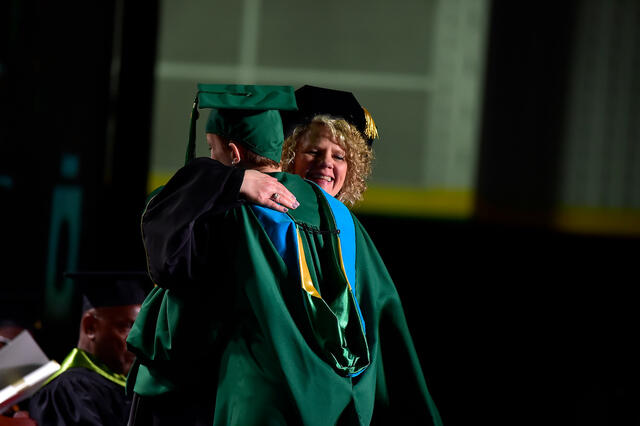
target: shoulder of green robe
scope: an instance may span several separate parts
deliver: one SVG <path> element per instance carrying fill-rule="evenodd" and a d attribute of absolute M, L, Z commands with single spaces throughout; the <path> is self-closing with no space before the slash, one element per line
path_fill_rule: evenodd
<path fill-rule="evenodd" d="M 271 174 L 293 193 L 300 204 L 298 208 L 289 210 L 289 215 L 296 221 L 306 223 L 311 225 L 318 226 L 320 222 L 319 211 L 319 195 L 314 188 L 314 183 L 308 181 L 297 175 L 283 172 Z"/>

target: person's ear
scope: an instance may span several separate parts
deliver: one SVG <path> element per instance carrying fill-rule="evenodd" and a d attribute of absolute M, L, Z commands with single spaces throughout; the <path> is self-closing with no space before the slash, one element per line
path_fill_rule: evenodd
<path fill-rule="evenodd" d="M 83 314 L 81 321 L 81 325 L 83 333 L 91 340 L 93 341 L 96 337 L 97 323 L 97 319 L 92 311 L 88 311 Z"/>
<path fill-rule="evenodd" d="M 231 164 L 234 166 L 238 164 L 241 160 L 242 158 L 241 151 L 239 147 L 236 143 L 232 142 L 229 142 L 228 146 L 230 150 L 231 156 Z"/>

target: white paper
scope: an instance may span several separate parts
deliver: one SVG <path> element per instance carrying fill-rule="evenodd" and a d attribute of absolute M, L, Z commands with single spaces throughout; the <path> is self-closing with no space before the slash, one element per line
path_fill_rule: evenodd
<path fill-rule="evenodd" d="M 50 361 L 29 332 L 25 329 L 6 345 L 0 349 L 0 413 L 4 412 L 9 407 L 27 398 L 37 391 L 44 381 L 58 370 L 61 366 L 55 361 Z"/>

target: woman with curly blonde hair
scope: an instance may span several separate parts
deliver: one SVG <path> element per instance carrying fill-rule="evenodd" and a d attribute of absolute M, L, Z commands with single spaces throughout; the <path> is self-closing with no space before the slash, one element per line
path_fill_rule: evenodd
<path fill-rule="evenodd" d="M 311 86 L 305 86 L 295 91 L 299 110 L 282 114 L 286 137 L 283 147 L 282 162 L 283 170 L 303 177 L 316 183 L 331 195 L 351 207 L 361 201 L 371 173 L 373 157 L 371 146 L 373 139 L 377 137 L 377 130 L 370 115 L 357 101 L 352 93 L 342 91 Z"/>
<path fill-rule="evenodd" d="M 371 147 L 374 139 L 378 137 L 376 127 L 368 111 L 360 105 L 353 94 L 348 92 L 305 85 L 295 91 L 298 111 L 280 111 L 286 138 L 283 145 L 281 161 L 283 171 L 298 175 L 316 183 L 328 193 L 349 207 L 353 207 L 362 200 L 372 170 L 373 154 Z M 241 183 L 237 197 L 253 203 L 284 212 L 288 209 L 295 209 L 298 205 L 295 195 L 290 192 L 274 178 L 256 170 L 246 170 L 241 178 Z M 209 144 L 212 135 L 208 134 L 207 139 Z"/>
<path fill-rule="evenodd" d="M 285 140 L 283 147 L 283 170 L 290 173 L 297 174 L 316 183 L 331 195 L 346 204 L 352 206 L 362 200 L 371 171 L 371 164 L 374 156 L 357 128 L 343 119 L 334 118 L 327 115 L 316 115 L 309 123 L 296 127 L 292 135 Z"/>

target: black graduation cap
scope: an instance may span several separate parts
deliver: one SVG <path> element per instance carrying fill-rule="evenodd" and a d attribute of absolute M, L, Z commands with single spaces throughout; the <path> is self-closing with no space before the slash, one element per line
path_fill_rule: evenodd
<path fill-rule="evenodd" d="M 291 111 L 280 111 L 282 119 L 285 138 L 289 137 L 297 126 L 307 124 L 316 115 L 325 114 L 337 118 L 341 118 L 353 125 L 358 129 L 370 148 L 374 139 L 378 137 L 378 132 L 374 122 L 368 111 L 360 105 L 355 96 L 351 92 L 305 85 L 295 91 L 296 102 L 299 110 Z"/>
<path fill-rule="evenodd" d="M 80 271 L 78 272 L 67 272 L 63 275 L 75 281 L 82 296 L 82 313 L 92 308 L 141 304 L 153 285 L 146 271 Z"/>

